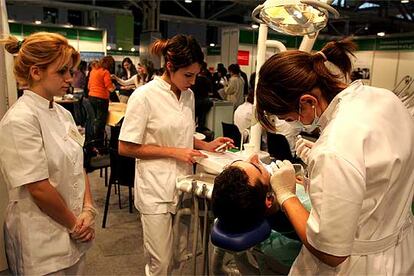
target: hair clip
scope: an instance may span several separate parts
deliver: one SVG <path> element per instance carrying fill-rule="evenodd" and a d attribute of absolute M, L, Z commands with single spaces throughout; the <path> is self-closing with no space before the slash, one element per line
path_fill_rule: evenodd
<path fill-rule="evenodd" d="M 322 51 L 318 51 L 316 54 L 318 54 L 322 56 L 325 62 L 326 61 L 328 60 L 326 56 Z"/>
<path fill-rule="evenodd" d="M 22 41 L 18 41 L 17 48 L 18 46 L 18 50 L 20 50 L 21 47 L 25 40 L 23 39 Z"/>

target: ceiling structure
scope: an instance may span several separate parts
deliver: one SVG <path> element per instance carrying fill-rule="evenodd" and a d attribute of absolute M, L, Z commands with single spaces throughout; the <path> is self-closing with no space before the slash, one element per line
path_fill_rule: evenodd
<path fill-rule="evenodd" d="M 387 34 L 399 34 L 403 33 L 414 32 L 414 0 L 334 0 L 332 4 L 340 13 L 340 18 L 336 19 L 331 18 L 328 22 L 327 27 L 321 31 L 321 34 L 337 36 L 359 35 L 357 36 L 374 35 L 380 32 L 384 32 Z M 259 4 L 265 1 L 249 0 L 160 0 L 160 18 L 170 20 L 182 20 L 204 22 L 211 26 L 223 26 L 233 24 L 249 26 L 252 22 L 250 15 L 252 10 Z M 142 17 L 142 11 L 143 7 L 154 0 L 137 0 L 101 1 L 97 0 L 87 1 L 66 1 L 71 2 L 76 2 L 84 4 L 92 4 L 102 6 L 122 8 L 132 10 L 136 18 Z M 136 24 L 139 25 L 139 20 L 136 20 Z"/>

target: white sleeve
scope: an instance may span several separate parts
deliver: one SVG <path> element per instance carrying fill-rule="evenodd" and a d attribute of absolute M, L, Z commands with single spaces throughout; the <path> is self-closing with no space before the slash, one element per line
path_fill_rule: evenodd
<path fill-rule="evenodd" d="M 16 188 L 20 186 L 49 178 L 47 158 L 43 146 L 43 139 L 41 134 L 40 125 L 36 118 L 28 115 L 21 120 L 11 120 L 3 125 L 1 129 L 0 142 L 1 146 L 0 153 L 0 162 L 3 175 L 12 188 Z"/>
<path fill-rule="evenodd" d="M 312 157 L 309 165 L 310 169 L 310 188 L 309 192 L 312 204 L 312 208 L 307 223 L 307 237 L 308 241 L 312 246 L 321 251 L 336 256 L 347 256 L 351 254 L 365 193 L 365 181 L 363 175 L 348 161 L 332 152 L 316 152 Z"/>
<path fill-rule="evenodd" d="M 119 84 L 125 86 L 130 85 L 134 85 L 136 84 L 137 74 L 134 75 L 130 78 L 126 80 L 125 80 L 118 78 L 117 81 Z"/>
<path fill-rule="evenodd" d="M 137 144 L 142 144 L 145 132 L 147 127 L 147 123 L 150 113 L 150 108 L 146 98 L 143 91 L 138 91 L 132 94 L 128 102 L 128 103 L 124 119 L 119 136 L 119 140 L 127 142 L 131 142 Z"/>

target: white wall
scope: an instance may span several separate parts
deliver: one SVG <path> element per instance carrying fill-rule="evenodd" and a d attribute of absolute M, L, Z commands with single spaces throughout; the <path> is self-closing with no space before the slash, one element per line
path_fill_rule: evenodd
<path fill-rule="evenodd" d="M 213 67 L 215 72 L 216 67 L 217 68 L 217 63 L 222 63 L 221 55 L 217 55 L 209 56 L 207 56 L 207 54 L 205 59 L 207 64 L 207 68 Z"/>
<path fill-rule="evenodd" d="M 392 90 L 394 87 L 396 81 L 396 77 L 398 65 L 398 52 L 390 51 L 375 51 L 373 55 L 374 59 L 373 64 L 371 84 L 373 86 L 384 88 Z"/>
<path fill-rule="evenodd" d="M 239 45 L 239 29 L 236 27 L 227 27 L 229 28 L 224 28 L 222 29 L 221 40 L 221 59 L 226 68 L 231 64 L 237 62 L 237 53 Z"/>
<path fill-rule="evenodd" d="M 395 86 L 401 81 L 404 76 L 409 75 L 414 78 L 414 52 L 410 51 L 400 51 L 399 56 L 399 61 L 398 65 L 396 83 L 393 85 Z"/>

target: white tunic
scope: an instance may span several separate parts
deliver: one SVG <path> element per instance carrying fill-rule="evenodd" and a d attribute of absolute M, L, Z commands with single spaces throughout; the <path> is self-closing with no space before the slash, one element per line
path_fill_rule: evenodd
<path fill-rule="evenodd" d="M 309 168 L 311 180 L 310 193 L 312 208 L 307 224 L 307 239 L 312 246 L 323 252 L 338 256 L 352 255 L 335 269 L 321 262 L 304 247 L 292 267 L 290 274 L 301 275 L 327 275 L 331 274 L 352 275 L 381 275 L 414 274 L 414 227 L 412 221 L 411 207 L 414 190 L 414 127 L 412 119 L 404 106 L 394 94 L 388 90 L 365 86 L 358 80 L 336 96 L 320 118 L 323 132 L 311 151 Z"/>
<path fill-rule="evenodd" d="M 46 274 L 66 268 L 75 264 L 88 248 L 91 243 L 77 243 L 72 240 L 65 227 L 61 225 L 40 210 L 24 185 L 46 179 L 55 187 L 66 203 L 69 209 L 73 211 L 75 215 L 79 215 L 82 209 L 85 186 L 85 181 L 83 173 L 83 151 L 81 146 L 68 135 L 70 128 L 77 130 L 76 126 L 70 113 L 58 104 L 54 104 L 53 108 L 49 109 L 49 101 L 30 91 L 26 90 L 23 95 L 9 110 L 0 122 L 0 185 L 7 185 L 9 196 L 9 203 L 6 216 L 6 230 L 5 240 L 10 269 L 18 274 Z"/>
<path fill-rule="evenodd" d="M 154 80 L 138 88 L 130 97 L 120 134 L 119 140 L 138 144 L 153 145 L 165 147 L 193 148 L 193 134 L 195 130 L 194 115 L 194 97 L 191 90 L 182 91 L 179 100 L 172 91 L 170 85 L 159 77 L 155 77 Z M 170 212 L 175 214 L 178 201 L 178 193 L 175 187 L 176 177 L 191 174 L 191 166 L 172 158 L 143 159 L 137 159 L 136 163 L 135 186 L 135 207 L 143 214 L 158 214 Z"/>
<path fill-rule="evenodd" d="M 250 103 L 246 101 L 247 102 L 245 102 L 239 106 L 237 108 L 234 113 L 234 123 L 238 128 L 241 134 L 245 130 L 250 128 L 252 124 L 253 104 Z"/>

